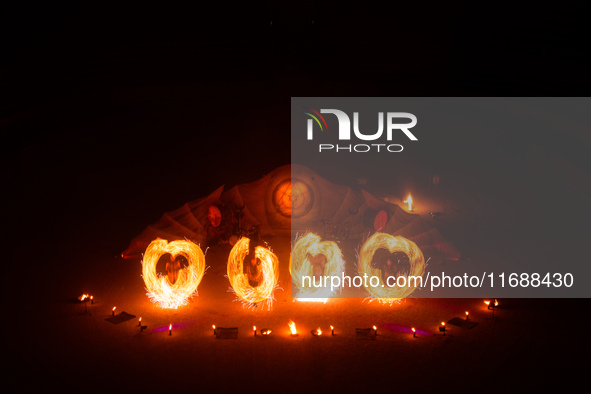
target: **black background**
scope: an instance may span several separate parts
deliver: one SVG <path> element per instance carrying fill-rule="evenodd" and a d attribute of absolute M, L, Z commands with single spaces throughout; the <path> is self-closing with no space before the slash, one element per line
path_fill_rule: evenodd
<path fill-rule="evenodd" d="M 462 4 L 418 7 L 399 5 L 387 9 L 367 3 L 352 8 L 337 2 L 250 3 L 215 2 L 188 9 L 169 7 L 108 7 L 96 4 L 71 8 L 52 6 L 7 9 L 2 15 L 0 122 L 4 174 L 8 177 L 6 196 L 13 201 L 6 215 L 12 220 L 9 232 L 51 247 L 73 233 L 91 244 L 106 227 L 116 233 L 113 249 L 122 250 L 132 237 L 163 214 L 220 186 L 252 181 L 279 165 L 290 163 L 288 103 L 291 96 L 585 96 L 589 91 L 584 40 L 586 29 L 579 13 L 553 7 L 490 7 L 480 10 Z M 31 245 L 16 243 L 17 250 Z"/>

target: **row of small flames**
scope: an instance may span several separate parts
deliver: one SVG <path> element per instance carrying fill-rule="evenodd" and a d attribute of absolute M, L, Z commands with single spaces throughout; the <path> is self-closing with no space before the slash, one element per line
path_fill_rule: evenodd
<path fill-rule="evenodd" d="M 288 324 L 291 336 L 298 336 L 299 334 L 297 330 L 295 322 L 291 320 Z M 495 299 L 491 306 L 491 300 L 485 300 L 484 303 L 488 309 L 492 309 L 494 315 L 494 308 L 498 307 L 499 303 L 497 299 Z M 91 304 L 94 303 L 94 299 L 92 295 L 84 294 L 78 298 L 81 301 L 91 300 Z M 260 330 L 260 334 L 263 336 L 270 336 L 273 330 L 266 328 Z M 315 336 L 321 336 L 323 333 L 322 328 L 318 327 L 310 333 Z M 142 324 L 142 317 L 140 317 L 138 322 L 141 332 L 148 327 L 143 325 Z M 441 327 L 439 327 L 439 331 L 445 334 L 446 330 L 445 326 L 445 322 L 441 322 Z M 335 336 L 335 327 L 330 325 L 331 335 Z M 253 325 L 253 332 L 254 336 L 257 336 L 257 327 Z M 172 335 L 172 322 L 169 326 L 169 335 Z M 371 328 L 374 330 L 374 335 L 377 335 L 377 328 L 375 325 Z M 413 337 L 416 337 L 416 329 L 412 326 Z M 466 320 L 469 320 L 469 311 L 465 311 Z M 112 308 L 112 316 L 115 316 L 116 306 Z M 216 326 L 212 325 L 214 335 L 216 335 Z"/>

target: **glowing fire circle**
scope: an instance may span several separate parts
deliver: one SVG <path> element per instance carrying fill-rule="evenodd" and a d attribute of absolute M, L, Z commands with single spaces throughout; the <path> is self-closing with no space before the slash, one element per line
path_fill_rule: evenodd
<path fill-rule="evenodd" d="M 255 256 L 260 262 L 258 269 L 260 272 L 260 281 L 256 287 L 251 286 L 248 276 L 244 271 L 243 262 L 248 253 L 250 240 L 246 237 L 242 237 L 233 247 L 230 252 L 228 259 L 227 272 L 230 283 L 234 292 L 242 301 L 251 305 L 262 303 L 267 303 L 268 308 L 272 305 L 274 291 L 277 285 L 278 271 L 278 260 L 275 254 L 268 249 L 258 246 L 255 249 Z"/>
<path fill-rule="evenodd" d="M 308 233 L 297 240 L 290 256 L 290 271 L 292 279 L 298 291 L 297 298 L 301 301 L 319 301 L 326 302 L 340 287 L 331 290 L 330 281 L 326 287 L 322 286 L 314 287 L 304 283 L 303 277 L 311 278 L 316 277 L 317 282 L 322 282 L 321 277 L 328 276 L 330 277 L 335 276 L 340 277 L 344 269 L 344 260 L 339 246 L 334 241 L 322 241 L 320 236 L 313 233 Z"/>
<path fill-rule="evenodd" d="M 295 179 L 288 179 L 280 183 L 274 190 L 272 195 L 275 208 L 280 214 L 291 219 L 292 218 L 298 218 L 304 216 L 310 212 L 314 204 L 314 194 L 311 188 L 303 181 L 293 178 Z"/>
<path fill-rule="evenodd" d="M 204 274 L 205 268 L 205 257 L 203 252 L 200 247 L 191 241 L 179 240 L 169 242 L 162 239 L 156 239 L 150 243 L 145 252 L 142 264 L 142 274 L 148 293 L 149 298 L 158 305 L 164 308 L 175 308 L 187 304 L 189 298 L 196 294 L 197 288 Z M 173 260 L 179 256 L 185 257 L 188 262 L 188 266 L 179 270 L 177 279 L 172 284 L 167 276 L 159 276 L 156 271 L 156 266 L 160 258 L 163 254 L 170 254 Z"/>
<path fill-rule="evenodd" d="M 416 286 L 420 281 L 411 280 L 410 277 L 422 277 L 425 269 L 425 262 L 424 257 L 421 251 L 415 243 L 401 236 L 395 236 L 385 233 L 381 233 L 377 232 L 368 239 L 364 244 L 359 253 L 358 271 L 360 276 L 367 274 L 368 278 L 374 276 L 379 278 L 379 284 L 376 286 L 366 286 L 367 290 L 373 298 L 377 299 L 382 302 L 392 302 L 398 299 L 407 297 L 415 290 Z M 408 256 L 410 263 L 410 269 L 405 278 L 395 281 L 392 279 L 389 287 L 382 275 L 382 270 L 371 266 L 372 259 L 376 251 L 383 247 L 391 253 L 402 252 Z"/>

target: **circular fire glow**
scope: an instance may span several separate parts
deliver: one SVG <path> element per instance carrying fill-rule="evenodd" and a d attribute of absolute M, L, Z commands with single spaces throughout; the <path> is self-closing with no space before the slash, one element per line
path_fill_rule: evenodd
<path fill-rule="evenodd" d="M 374 276 L 380 279 L 378 286 L 367 286 L 366 288 L 372 297 L 382 302 L 393 302 L 401 298 L 409 296 L 420 282 L 408 278 L 409 276 L 418 277 L 424 275 L 425 263 L 424 256 L 416 244 L 403 237 L 378 232 L 371 236 L 364 244 L 360 251 L 359 256 L 358 271 L 361 276 L 366 274 L 370 277 Z M 371 267 L 372 259 L 376 251 L 381 248 L 387 249 L 390 253 L 401 252 L 405 253 L 408 257 L 410 262 L 410 271 L 404 275 L 399 274 L 395 279 L 390 279 L 390 285 L 397 285 L 390 287 L 386 281 L 387 279 L 383 277 L 381 269 Z M 398 280 L 398 276 L 407 276 L 402 280 Z"/>
<path fill-rule="evenodd" d="M 313 233 L 308 233 L 297 240 L 290 256 L 290 271 L 292 280 L 298 290 L 298 300 L 303 301 L 325 301 L 341 288 L 336 288 L 331 291 L 330 280 L 327 287 L 315 287 L 306 281 L 305 287 L 303 277 L 315 278 L 318 282 L 323 276 L 336 276 L 340 277 L 344 269 L 344 261 L 341 250 L 335 242 L 331 241 L 321 241 L 321 237 Z"/>
<path fill-rule="evenodd" d="M 150 243 L 145 252 L 142 264 L 142 272 L 149 298 L 163 308 L 177 308 L 187 303 L 189 298 L 195 294 L 198 286 L 204 274 L 205 268 L 205 257 L 200 247 L 191 241 L 178 240 L 170 242 L 162 239 L 156 239 Z M 189 266 L 182 268 L 178 271 L 178 276 L 172 284 L 167 276 L 159 276 L 156 271 L 156 266 L 161 256 L 167 253 L 171 255 L 173 260 L 178 256 L 183 256 L 187 259 Z"/>
<path fill-rule="evenodd" d="M 287 179 L 279 184 L 275 189 L 273 193 L 273 203 L 278 212 L 287 217 L 292 218 L 296 218 L 304 216 L 312 209 L 314 202 L 314 194 L 307 184 L 297 179 Z"/>
<path fill-rule="evenodd" d="M 275 254 L 263 247 L 257 246 L 255 249 L 255 256 L 260 262 L 258 269 L 260 272 L 260 281 L 257 287 L 250 286 L 248 275 L 244 271 L 243 262 L 249 250 L 249 238 L 243 237 L 235 244 L 230 252 L 228 259 L 227 271 L 229 280 L 233 290 L 240 299 L 245 302 L 251 304 L 256 304 L 264 302 L 270 307 L 272 303 L 274 291 L 277 285 L 278 271 L 278 260 Z"/>

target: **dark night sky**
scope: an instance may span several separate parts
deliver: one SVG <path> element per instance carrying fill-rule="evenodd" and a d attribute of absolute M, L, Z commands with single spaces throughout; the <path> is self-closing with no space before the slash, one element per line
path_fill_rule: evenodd
<path fill-rule="evenodd" d="M 554 9 L 487 9 L 485 14 L 464 5 L 440 5 L 438 9 L 421 10 L 405 5 L 389 11 L 368 6 L 347 9 L 341 2 L 250 3 L 211 2 L 194 10 L 81 5 L 76 8 L 33 8 L 8 10 L 2 13 L 2 49 L 0 64 L 0 128 L 4 140 L 2 159 L 14 209 L 7 209 L 13 235 L 20 235 L 16 247 L 28 247 L 33 240 L 44 245 L 67 234 L 92 244 L 109 230 L 114 253 L 125 247 L 128 240 L 161 215 L 220 186 L 252 181 L 279 165 L 289 163 L 289 98 L 295 96 L 588 96 L 589 80 L 586 76 L 586 52 L 581 44 L 585 28 L 576 14 Z M 64 245 L 56 245 L 54 252 L 58 253 Z"/>

